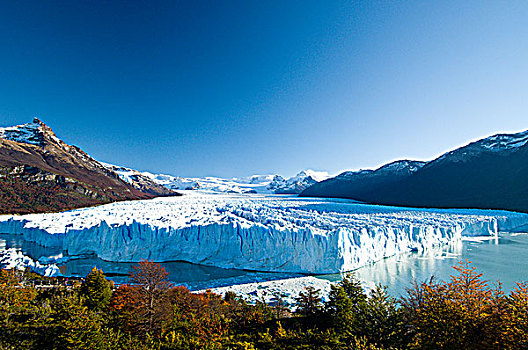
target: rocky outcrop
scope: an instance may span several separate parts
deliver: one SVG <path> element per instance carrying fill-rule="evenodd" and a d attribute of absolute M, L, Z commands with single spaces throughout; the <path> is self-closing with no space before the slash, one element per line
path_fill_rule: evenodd
<path fill-rule="evenodd" d="M 0 129 L 0 213 L 27 213 L 49 211 L 57 211 L 123 200 L 144 199 L 162 195 L 175 195 L 176 193 L 154 183 L 148 188 L 137 188 L 125 182 L 114 172 L 108 169 L 76 146 L 68 145 L 57 137 L 51 128 L 37 118 L 31 123 Z"/>

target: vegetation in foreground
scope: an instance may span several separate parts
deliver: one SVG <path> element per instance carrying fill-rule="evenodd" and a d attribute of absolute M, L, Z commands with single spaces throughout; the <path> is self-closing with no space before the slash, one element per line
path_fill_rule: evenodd
<path fill-rule="evenodd" d="M 367 294 L 353 275 L 346 276 L 343 281 L 333 286 L 328 301 L 322 302 L 318 289 L 308 288 L 297 299 L 294 312 L 288 308 L 279 295 L 272 306 L 262 302 L 252 306 L 231 292 L 222 297 L 210 292 L 193 294 L 187 288 L 174 286 L 166 280 L 168 274 L 160 264 L 143 260 L 131 271 L 129 284 L 115 288 L 105 277 L 102 271 L 95 269 L 81 282 L 56 284 L 58 279 L 46 279 L 30 273 L 1 270 L 0 275 L 0 348 L 5 349 L 442 349 L 517 349 L 528 348 L 528 285 L 520 282 L 510 294 L 504 293 L 500 285 L 489 286 L 468 262 L 455 265 L 456 272 L 447 283 L 433 279 L 424 283 L 415 283 L 409 287 L 407 295 L 398 300 L 390 297 L 384 287 L 379 286 Z"/>

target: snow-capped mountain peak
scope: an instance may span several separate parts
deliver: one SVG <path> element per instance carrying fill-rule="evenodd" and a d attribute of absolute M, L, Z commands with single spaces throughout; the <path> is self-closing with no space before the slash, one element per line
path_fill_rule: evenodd
<path fill-rule="evenodd" d="M 46 125 L 38 119 L 36 117 L 32 123 L 28 123 L 14 126 L 0 128 L 0 138 L 11 141 L 41 146 L 43 143 L 43 127 Z"/>
<path fill-rule="evenodd" d="M 106 163 L 102 163 L 109 169 L 117 173 L 126 182 L 133 184 L 143 178 L 148 178 L 156 183 L 172 190 L 199 190 L 203 192 L 214 193 L 260 194 L 298 194 L 313 184 L 328 178 L 328 174 L 324 172 L 309 170 L 299 172 L 296 176 L 286 179 L 279 175 L 255 175 L 247 177 L 226 179 L 217 177 L 190 178 L 161 174 L 153 174 L 149 172 L 140 172 L 136 170 Z"/>
<path fill-rule="evenodd" d="M 409 175 L 416 172 L 423 167 L 427 163 L 422 161 L 406 160 L 398 160 L 393 162 L 386 164 L 374 170 L 370 169 L 364 169 L 356 171 L 347 171 L 340 174 L 337 177 L 341 179 L 356 178 L 370 176 L 380 176 L 378 175 L 394 176 Z"/>
<path fill-rule="evenodd" d="M 331 176 L 327 173 L 329 172 L 321 171 L 317 171 L 309 169 L 308 170 L 304 170 L 298 173 L 295 177 L 294 177 L 290 179 L 301 179 L 306 177 L 310 177 L 317 182 L 319 182 L 327 179 Z"/>
<path fill-rule="evenodd" d="M 528 142 L 528 130 L 513 134 L 498 134 L 481 140 L 476 142 L 480 142 L 482 147 L 492 151 L 515 150 L 527 144 Z"/>
<path fill-rule="evenodd" d="M 288 179 L 287 180 L 279 176 L 273 179 L 275 180 L 270 184 L 269 189 L 278 194 L 296 194 L 300 193 L 309 187 L 316 183 L 324 180 L 328 178 L 328 173 L 311 170 L 305 170 L 300 172 L 295 176 Z"/>

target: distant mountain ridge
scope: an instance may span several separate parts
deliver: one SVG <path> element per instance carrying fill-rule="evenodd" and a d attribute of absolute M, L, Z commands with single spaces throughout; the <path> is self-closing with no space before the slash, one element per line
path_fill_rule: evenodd
<path fill-rule="evenodd" d="M 399 161 L 388 164 L 376 170 L 344 173 L 314 185 L 302 192 L 300 196 L 331 197 L 349 198 L 371 203 L 391 205 L 421 207 L 501 209 L 528 212 L 528 131 L 511 134 L 498 134 L 473 142 L 449 152 L 429 162 Z"/>
<path fill-rule="evenodd" d="M 301 196 L 325 197 L 350 198 L 367 202 L 370 194 L 377 189 L 382 189 L 390 186 L 414 173 L 424 166 L 425 162 L 405 160 L 400 160 L 385 165 L 374 170 L 346 171 L 333 178 L 328 179 L 313 185 L 300 193 Z"/>
<path fill-rule="evenodd" d="M 148 172 L 142 172 L 129 168 L 105 163 L 101 163 L 109 169 L 117 173 L 125 181 L 133 185 L 141 182 L 147 179 L 172 190 L 197 190 L 216 193 L 257 194 L 298 194 L 312 185 L 329 177 L 327 173 L 310 170 L 301 171 L 297 175 L 287 179 L 279 175 L 255 175 L 244 178 L 234 178 L 228 179 L 216 177 L 193 178 L 179 177 L 162 174 L 155 174 Z"/>
<path fill-rule="evenodd" d="M 162 195 L 174 195 L 174 192 L 152 182 L 150 188 L 138 189 L 121 180 L 115 172 L 109 170 L 79 148 L 65 143 L 57 137 L 50 127 L 35 117 L 32 123 L 8 127 L 0 128 L 0 213 L 25 213 L 49 211 L 57 211 L 129 199 L 144 199 Z"/>

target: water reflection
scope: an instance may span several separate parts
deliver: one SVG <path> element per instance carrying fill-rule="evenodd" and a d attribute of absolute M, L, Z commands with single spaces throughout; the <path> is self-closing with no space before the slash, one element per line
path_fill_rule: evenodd
<path fill-rule="evenodd" d="M 447 246 L 423 252 L 414 252 L 388 258 L 371 265 L 356 270 L 357 277 L 369 286 L 379 283 L 387 286 L 392 295 L 397 296 L 405 294 L 405 289 L 409 287 L 411 281 L 423 282 L 434 276 L 442 280 L 448 280 L 450 275 L 455 273 L 452 266 L 467 259 L 476 267 L 478 272 L 483 273 L 483 278 L 494 284 L 500 280 L 505 290 L 509 291 L 514 287 L 516 282 L 528 280 L 528 234 L 511 234 L 503 233 L 500 238 L 480 241 L 464 241 L 451 244 Z M 338 281 L 342 278 L 341 274 L 321 276 L 321 277 L 332 281 Z"/>

